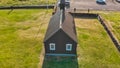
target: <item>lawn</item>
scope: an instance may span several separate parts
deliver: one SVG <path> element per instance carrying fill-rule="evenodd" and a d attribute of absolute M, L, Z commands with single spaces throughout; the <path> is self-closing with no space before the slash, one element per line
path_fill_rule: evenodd
<path fill-rule="evenodd" d="M 12 11 L 9 15 L 10 10 L 8 10 L 0 11 L 0 68 L 37 68 L 38 66 L 40 53 L 43 46 L 43 40 L 45 32 L 45 31 L 47 27 L 48 22 L 51 16 L 52 10 L 45 10 L 42 9 L 38 10 L 16 10 Z"/>
<path fill-rule="evenodd" d="M 111 40 L 104 29 L 98 21 L 97 19 L 84 19 L 80 18 L 82 19 L 75 19 L 77 28 L 78 40 L 79 44 L 78 45 L 78 63 L 80 68 L 120 68 L 120 57 L 119 53 L 116 48 L 114 44 L 113 44 Z"/>
<path fill-rule="evenodd" d="M 47 0 L 0 0 L 0 6 L 7 6 L 20 5 L 35 5 L 48 4 L 53 4 L 57 1 L 55 0 L 48 0 L 48 3 Z"/>
<path fill-rule="evenodd" d="M 38 65 L 40 68 L 44 67 L 42 68 L 120 68 L 120 56 L 118 51 L 114 45 L 104 29 L 97 19 L 93 19 L 77 18 L 75 19 L 77 32 L 78 41 L 77 56 L 78 57 L 68 57 L 70 58 L 65 57 L 59 58 L 61 57 L 50 58 L 49 60 L 45 60 L 44 58 L 43 64 L 40 60 L 41 57 L 40 56 L 43 46 L 43 40 L 48 23 L 51 16 L 52 10 L 46 10 L 41 9 L 37 10 L 15 10 L 10 13 L 10 10 L 1 10 L 0 13 L 0 68 L 38 68 Z M 39 63 L 42 63 L 42 66 L 40 67 Z M 50 57 L 44 57 L 48 59 Z"/>
<path fill-rule="evenodd" d="M 112 25 L 112 30 L 120 42 L 120 12 L 109 12 L 107 13 L 101 13 L 101 14 L 108 23 L 108 24 Z"/>

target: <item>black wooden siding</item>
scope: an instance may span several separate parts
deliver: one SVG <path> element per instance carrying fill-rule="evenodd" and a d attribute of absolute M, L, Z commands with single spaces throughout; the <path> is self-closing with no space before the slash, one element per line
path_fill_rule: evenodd
<path fill-rule="evenodd" d="M 55 34 L 46 42 L 45 43 L 45 53 L 49 53 L 60 54 L 76 54 L 76 51 L 77 43 L 72 40 L 68 35 L 67 37 L 67 33 L 66 35 L 63 30 L 60 30 Z M 52 51 L 51 49 L 50 51 L 49 44 L 51 43 L 55 43 L 55 45 L 56 49 L 55 47 L 56 50 Z M 66 44 L 72 44 L 72 50 L 70 51 L 66 51 Z"/>

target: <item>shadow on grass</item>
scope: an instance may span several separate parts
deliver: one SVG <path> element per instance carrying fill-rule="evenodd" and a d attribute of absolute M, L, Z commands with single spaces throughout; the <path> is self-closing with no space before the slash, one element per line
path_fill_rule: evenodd
<path fill-rule="evenodd" d="M 75 57 L 71 56 L 73 57 L 69 57 L 61 56 L 62 57 L 56 56 L 45 56 L 44 59 L 43 63 L 42 68 L 78 68 L 78 61 L 76 55 Z"/>

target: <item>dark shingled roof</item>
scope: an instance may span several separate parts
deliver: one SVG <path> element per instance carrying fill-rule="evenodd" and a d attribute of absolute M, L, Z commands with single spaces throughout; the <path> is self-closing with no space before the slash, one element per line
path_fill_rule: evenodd
<path fill-rule="evenodd" d="M 50 38 L 58 31 L 61 29 L 72 39 L 73 39 L 73 42 L 74 40 L 77 44 L 77 39 L 75 25 L 74 19 L 70 13 L 66 12 L 65 12 L 61 10 L 62 11 L 57 11 L 50 20 L 47 31 L 46 32 L 45 39 L 44 37 L 44 42 L 45 42 Z"/>

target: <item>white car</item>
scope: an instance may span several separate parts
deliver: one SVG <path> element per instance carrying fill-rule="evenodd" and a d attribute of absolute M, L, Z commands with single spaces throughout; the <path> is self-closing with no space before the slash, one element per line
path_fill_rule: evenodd
<path fill-rule="evenodd" d="M 97 3 L 105 3 L 106 0 L 96 0 Z"/>

